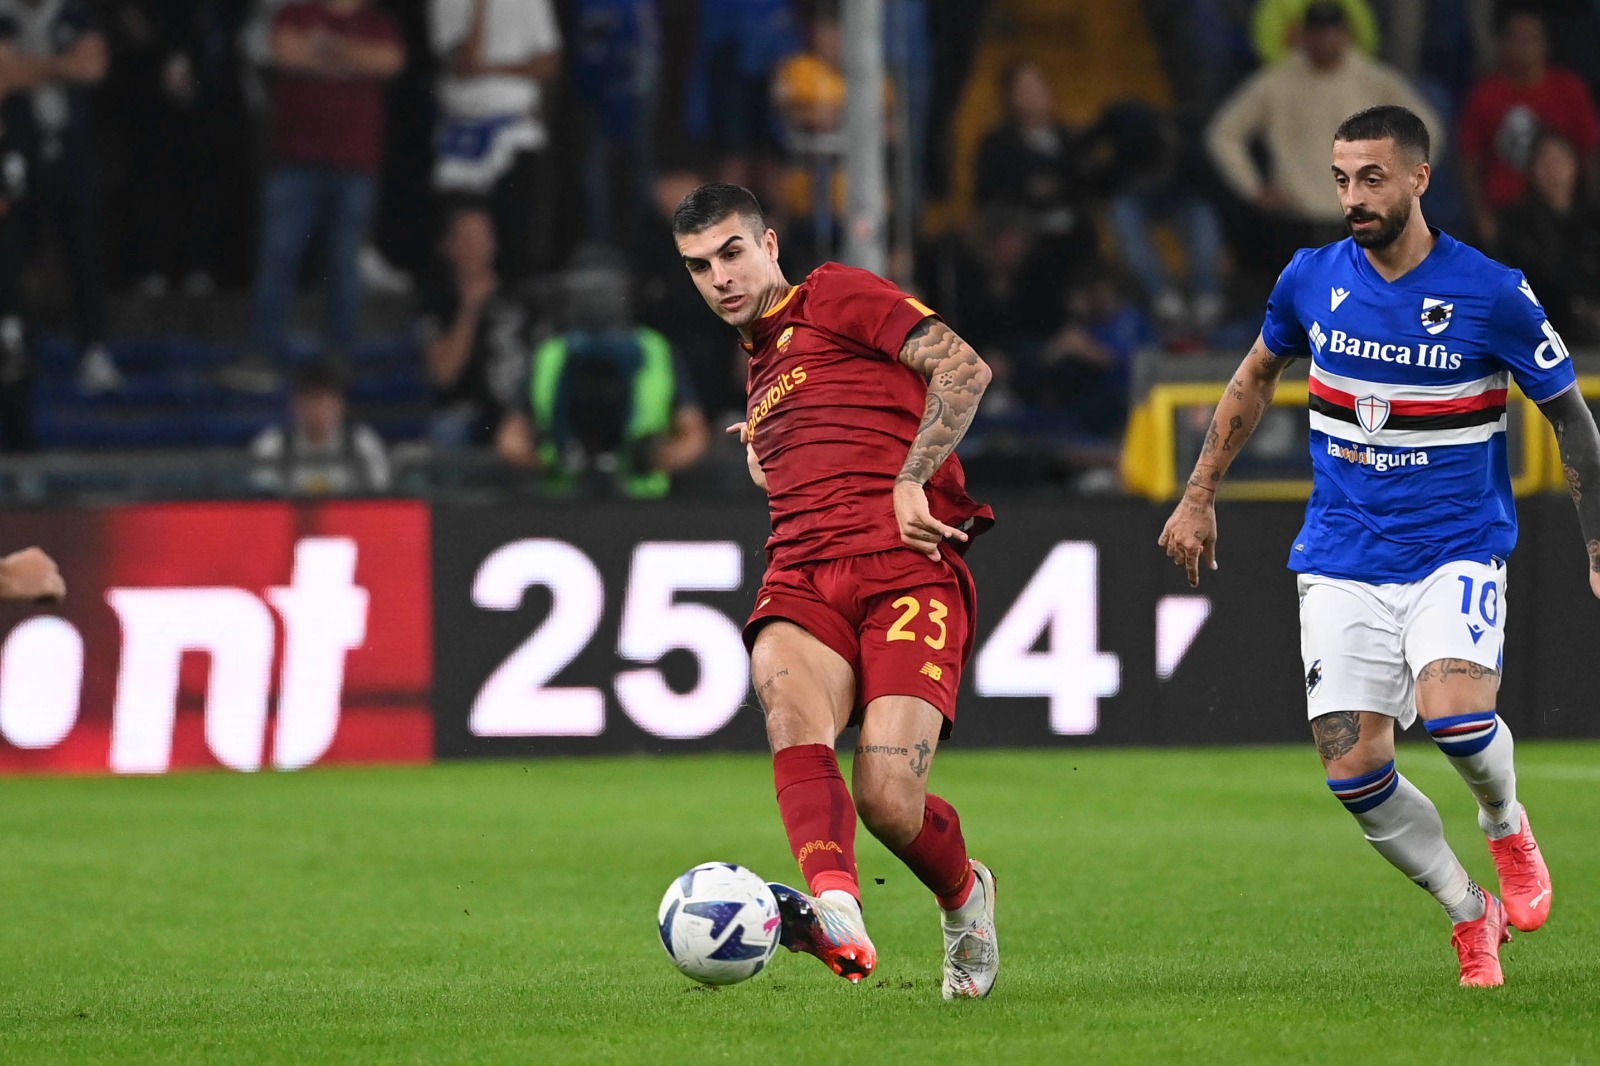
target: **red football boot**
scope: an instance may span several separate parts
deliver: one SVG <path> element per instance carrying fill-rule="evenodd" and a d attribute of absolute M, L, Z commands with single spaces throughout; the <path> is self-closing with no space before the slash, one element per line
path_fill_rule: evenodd
<path fill-rule="evenodd" d="M 1503 985 L 1504 978 L 1499 956 L 1500 944 L 1511 941 L 1511 933 L 1506 924 L 1506 911 L 1501 902 L 1493 896 L 1485 893 L 1486 913 L 1477 920 L 1457 923 L 1453 926 L 1452 943 L 1458 953 L 1461 971 L 1460 985 L 1470 987 L 1490 987 Z"/>
<path fill-rule="evenodd" d="M 1541 927 L 1549 917 L 1552 889 L 1550 876 L 1524 810 L 1519 831 L 1502 839 L 1487 842 L 1497 870 L 1504 905 L 1510 925 L 1521 931 L 1532 931 Z"/>

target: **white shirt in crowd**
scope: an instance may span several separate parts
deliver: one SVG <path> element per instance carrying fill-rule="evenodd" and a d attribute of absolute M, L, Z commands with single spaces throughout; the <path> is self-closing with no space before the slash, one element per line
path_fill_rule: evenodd
<path fill-rule="evenodd" d="M 263 430 L 250 444 L 250 453 L 255 462 L 251 475 L 252 486 L 261 491 L 295 496 L 348 495 L 385 492 L 391 483 L 390 467 L 382 438 L 367 425 L 356 423 L 324 444 L 312 444 L 298 431 L 291 437 L 282 425 Z"/>
<path fill-rule="evenodd" d="M 433 49 L 444 60 L 466 40 L 478 4 L 484 4 L 484 59 L 491 64 L 516 64 L 562 49 L 562 40 L 551 0 L 431 0 L 430 32 Z M 442 112 L 462 118 L 485 118 L 503 115 L 526 115 L 533 121 L 538 137 L 537 149 L 548 143 L 548 134 L 540 109 L 540 86 L 535 79 L 504 75 L 460 77 L 445 72 L 438 85 L 438 103 Z"/>
<path fill-rule="evenodd" d="M 1223 104 L 1206 133 L 1207 147 L 1224 180 L 1246 201 L 1254 200 L 1265 184 L 1250 154 L 1250 141 L 1259 134 L 1264 140 L 1271 156 L 1272 184 L 1288 198 L 1293 216 L 1306 221 L 1338 223 L 1343 217 L 1331 176 L 1330 156 L 1334 133 L 1345 118 L 1368 107 L 1384 104 L 1405 105 L 1422 119 L 1431 134 L 1433 159 L 1439 158 L 1446 135 L 1438 115 L 1398 70 L 1351 48 L 1338 68 L 1320 71 L 1299 51 L 1253 75 Z"/>

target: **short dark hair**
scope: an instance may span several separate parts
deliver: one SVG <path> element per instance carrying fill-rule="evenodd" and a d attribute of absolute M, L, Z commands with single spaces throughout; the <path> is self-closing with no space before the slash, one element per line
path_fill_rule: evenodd
<path fill-rule="evenodd" d="M 700 233 L 737 213 L 756 233 L 764 233 L 767 228 L 764 212 L 754 194 L 748 188 L 728 183 L 715 182 L 700 185 L 681 200 L 673 214 L 673 234 L 678 236 Z"/>
<path fill-rule="evenodd" d="M 1408 109 L 1398 105 L 1378 105 L 1355 113 L 1343 121 L 1335 132 L 1334 140 L 1348 142 L 1369 140 L 1392 139 L 1399 148 L 1415 153 L 1422 162 L 1428 162 L 1431 145 L 1430 135 L 1425 124 L 1420 117 Z"/>

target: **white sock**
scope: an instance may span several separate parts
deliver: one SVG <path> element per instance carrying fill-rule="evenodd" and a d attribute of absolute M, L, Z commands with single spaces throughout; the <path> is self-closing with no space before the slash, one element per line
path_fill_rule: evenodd
<path fill-rule="evenodd" d="M 1445 840 L 1441 818 L 1432 802 L 1396 770 L 1392 761 L 1372 772 L 1355 778 L 1328 780 L 1329 787 L 1359 822 L 1366 838 L 1384 858 L 1439 901 L 1454 923 L 1482 918 L 1485 907 L 1483 896 Z"/>
<path fill-rule="evenodd" d="M 941 911 L 945 924 L 953 928 L 968 925 L 982 916 L 985 903 L 985 889 L 982 879 L 974 875 L 973 884 L 966 901 L 954 911 Z"/>
<path fill-rule="evenodd" d="M 1516 778 L 1513 759 L 1514 741 L 1508 726 L 1493 710 L 1432 720 L 1424 723 L 1430 735 L 1458 772 L 1479 803 L 1479 825 L 1490 839 L 1500 839 L 1518 832 L 1521 827 L 1522 808 L 1516 797 Z"/>
<path fill-rule="evenodd" d="M 847 905 L 859 915 L 861 912 L 859 901 L 848 892 L 840 889 L 831 889 L 823 891 L 819 898 L 832 903 Z"/>

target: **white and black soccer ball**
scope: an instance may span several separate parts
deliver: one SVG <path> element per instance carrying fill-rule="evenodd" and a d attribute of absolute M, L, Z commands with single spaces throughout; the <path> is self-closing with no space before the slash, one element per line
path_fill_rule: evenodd
<path fill-rule="evenodd" d="M 661 943 L 677 967 L 686 975 L 704 984 L 725 985 L 744 981 L 761 971 L 778 947 L 781 922 L 775 895 L 756 873 L 732 863 L 707 862 L 688 870 L 670 885 L 657 912 Z"/>

